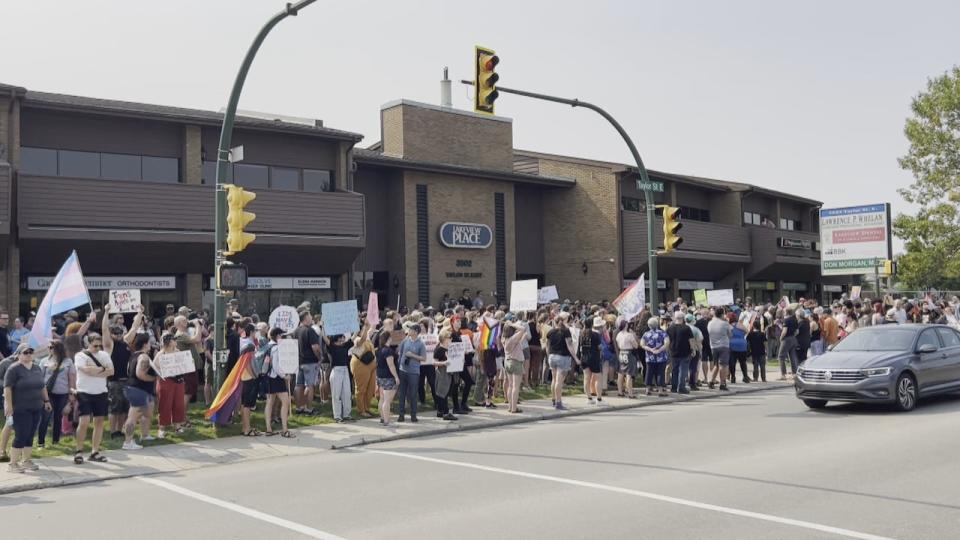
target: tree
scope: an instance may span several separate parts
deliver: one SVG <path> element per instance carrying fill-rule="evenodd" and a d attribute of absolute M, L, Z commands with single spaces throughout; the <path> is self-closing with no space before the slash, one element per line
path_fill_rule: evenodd
<path fill-rule="evenodd" d="M 960 66 L 956 66 L 942 75 L 928 80 L 927 88 L 913 99 L 911 107 L 913 116 L 907 119 L 904 132 L 910 144 L 909 152 L 899 159 L 900 166 L 914 175 L 914 182 L 908 187 L 897 190 L 906 201 L 920 206 L 916 215 L 899 214 L 893 222 L 894 234 L 905 241 L 906 253 L 898 259 L 900 278 L 909 289 L 922 290 L 933 287 L 943 290 L 955 290 L 960 288 Z"/>

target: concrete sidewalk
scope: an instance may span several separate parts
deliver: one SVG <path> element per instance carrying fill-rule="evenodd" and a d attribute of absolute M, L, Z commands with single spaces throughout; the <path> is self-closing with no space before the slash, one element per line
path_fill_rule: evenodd
<path fill-rule="evenodd" d="M 286 439 L 279 437 L 231 437 L 202 442 L 150 446 L 138 451 L 115 450 L 105 453 L 109 463 L 85 463 L 79 466 L 74 464 L 70 455 L 36 460 L 42 469 L 37 472 L 19 474 L 7 473 L 5 464 L 0 464 L 0 495 L 42 488 L 71 485 L 137 476 L 184 471 L 214 465 L 231 464 L 266 458 L 303 455 L 400 439 L 437 435 L 453 431 L 478 429 L 663 404 L 690 401 L 792 387 L 792 382 L 768 382 L 731 385 L 730 391 L 704 390 L 685 395 L 672 394 L 665 398 L 640 396 L 636 399 L 605 397 L 601 406 L 589 405 L 585 396 L 568 396 L 563 399 L 569 410 L 557 411 L 548 400 L 524 401 L 521 405 L 522 413 L 514 415 L 507 412 L 505 404 L 495 409 L 474 409 L 474 413 L 460 416 L 458 421 L 450 422 L 436 418 L 433 409 L 422 411 L 417 424 L 408 422 L 384 427 L 374 418 L 346 424 L 326 424 L 298 430 L 296 438 Z"/>

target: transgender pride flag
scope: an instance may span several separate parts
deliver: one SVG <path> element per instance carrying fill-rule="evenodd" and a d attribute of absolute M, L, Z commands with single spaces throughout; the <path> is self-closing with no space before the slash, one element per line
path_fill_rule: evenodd
<path fill-rule="evenodd" d="M 41 348 L 48 344 L 52 335 L 52 317 L 84 304 L 89 304 L 90 300 L 83 275 L 78 260 L 77 255 L 74 250 L 59 271 L 50 286 L 38 310 L 30 337 L 30 345 L 35 348 Z"/>

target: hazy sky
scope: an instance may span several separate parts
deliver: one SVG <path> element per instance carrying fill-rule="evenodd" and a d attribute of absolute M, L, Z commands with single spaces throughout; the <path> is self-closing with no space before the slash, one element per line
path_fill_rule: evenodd
<path fill-rule="evenodd" d="M 240 108 L 323 119 L 327 126 L 363 133 L 365 146 L 379 139 L 379 106 L 400 97 L 437 104 L 443 65 L 450 67 L 452 79 L 471 78 L 473 46 L 478 43 L 498 51 L 502 85 L 585 99 L 601 105 L 617 117 L 633 137 L 648 168 L 746 182 L 822 200 L 827 207 L 891 201 L 895 212 L 907 209 L 895 191 L 912 180 L 895 162 L 907 147 L 902 131 L 911 100 L 930 78 L 960 62 L 960 2 L 805 1 L 801 2 L 494 1 L 320 1 L 276 27 L 258 55 L 241 99 Z M 0 81 L 37 90 L 217 110 L 224 106 L 239 62 L 258 28 L 285 4 L 277 0 L 51 1 L 1 0 L 3 60 Z M 503 95 L 497 103 L 498 114 L 513 118 L 515 147 L 627 163 L 631 156 L 614 131 L 592 112 Z M 454 84 L 454 106 L 471 108 L 467 87 Z"/>

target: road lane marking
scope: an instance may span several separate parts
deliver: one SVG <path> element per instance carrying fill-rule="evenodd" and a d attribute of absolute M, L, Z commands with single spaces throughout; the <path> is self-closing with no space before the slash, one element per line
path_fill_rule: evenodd
<path fill-rule="evenodd" d="M 526 478 L 546 481 L 618 493 L 685 506 L 785 525 L 824 532 L 846 537 L 864 540 L 894 540 L 891 538 L 810 522 L 722 506 L 632 489 L 578 480 L 468 463 L 384 450 L 364 449 L 356 449 L 360 452 L 378 454 L 473 469 Z"/>
<path fill-rule="evenodd" d="M 297 532 L 311 538 L 322 540 L 346 540 L 341 537 L 256 510 L 196 492 L 159 479 L 147 477 L 138 477 L 137 480 L 216 506 L 256 519 Z"/>

